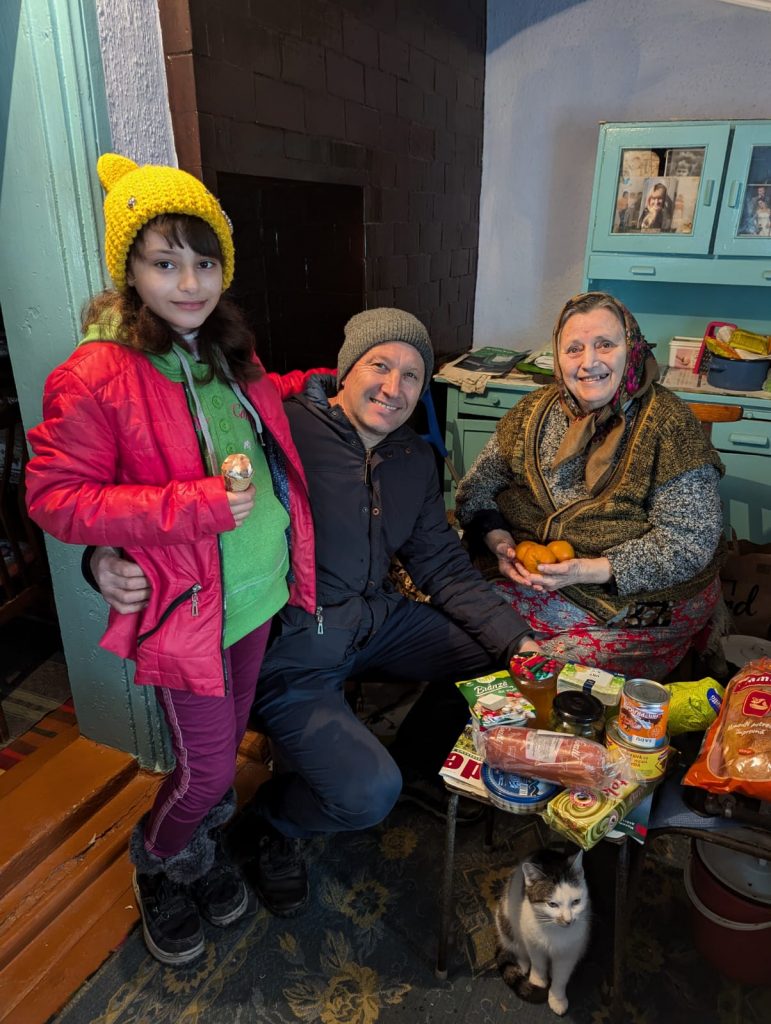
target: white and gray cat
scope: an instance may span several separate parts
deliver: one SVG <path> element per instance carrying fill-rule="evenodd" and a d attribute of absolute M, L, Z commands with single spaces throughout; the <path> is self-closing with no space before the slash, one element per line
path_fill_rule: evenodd
<path fill-rule="evenodd" d="M 497 962 L 504 980 L 524 1000 L 531 1002 L 547 1001 L 553 1012 L 562 1016 L 567 1010 L 566 986 L 577 963 L 587 948 L 590 928 L 590 901 L 582 865 L 582 850 L 565 843 L 556 843 L 533 852 L 516 866 L 496 909 L 495 919 L 499 942 Z"/>

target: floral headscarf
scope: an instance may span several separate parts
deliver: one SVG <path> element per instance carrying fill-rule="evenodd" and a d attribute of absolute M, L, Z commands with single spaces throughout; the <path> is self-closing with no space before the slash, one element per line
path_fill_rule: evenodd
<path fill-rule="evenodd" d="M 625 429 L 625 410 L 630 401 L 637 399 L 648 391 L 660 374 L 652 349 L 642 334 L 635 318 L 623 304 L 605 292 L 589 292 L 576 295 L 567 302 L 558 316 L 553 333 L 553 344 L 555 383 L 560 393 L 560 402 L 570 421 L 553 463 L 552 469 L 587 450 L 585 480 L 590 494 L 596 494 L 606 482 Z M 559 338 L 566 323 L 573 315 L 591 312 L 598 308 L 605 308 L 615 312 L 624 326 L 627 352 L 622 382 L 608 403 L 599 409 L 585 413 L 565 383 L 559 364 Z"/>

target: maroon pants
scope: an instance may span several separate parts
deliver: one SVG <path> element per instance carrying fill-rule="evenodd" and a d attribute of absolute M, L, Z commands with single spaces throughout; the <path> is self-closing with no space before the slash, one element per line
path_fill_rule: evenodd
<path fill-rule="evenodd" d="M 235 775 L 237 749 L 244 735 L 270 630 L 270 620 L 225 650 L 229 691 L 222 697 L 205 697 L 183 691 L 157 687 L 157 696 L 166 719 L 177 764 L 161 785 L 150 813 L 145 831 L 145 845 L 148 851 L 161 858 L 172 856 L 186 847 L 198 826 L 210 810 L 221 801 L 232 785 Z"/>

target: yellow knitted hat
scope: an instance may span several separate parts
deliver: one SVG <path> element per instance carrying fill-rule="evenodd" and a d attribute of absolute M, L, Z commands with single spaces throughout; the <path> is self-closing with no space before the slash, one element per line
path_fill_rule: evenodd
<path fill-rule="evenodd" d="M 126 286 L 126 263 L 129 251 L 137 234 L 147 222 L 162 214 L 184 214 L 197 217 L 209 224 L 218 238 L 223 258 L 223 291 L 231 285 L 234 269 L 234 250 L 231 224 L 218 201 L 197 178 L 182 170 L 167 166 L 138 165 L 128 158 L 112 153 L 101 155 L 97 164 L 97 173 L 106 193 L 104 204 L 105 230 L 105 252 L 108 271 L 117 289 L 122 291 Z"/>

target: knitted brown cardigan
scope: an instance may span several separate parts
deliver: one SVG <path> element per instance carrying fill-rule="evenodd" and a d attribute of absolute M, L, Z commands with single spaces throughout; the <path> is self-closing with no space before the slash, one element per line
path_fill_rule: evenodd
<path fill-rule="evenodd" d="M 641 398 L 628 439 L 606 484 L 598 495 L 575 501 L 556 509 L 544 477 L 539 452 L 539 439 L 545 417 L 559 397 L 554 385 L 541 388 L 522 399 L 497 425 L 499 447 L 513 474 L 514 482 L 497 496 L 500 512 L 507 518 L 516 541 L 532 539 L 542 543 L 557 539 L 569 540 L 579 557 L 600 557 L 615 546 L 644 535 L 651 529 L 645 508 L 651 493 L 685 471 L 711 463 L 722 474 L 724 469 L 718 455 L 683 401 L 657 383 Z M 699 593 L 717 576 L 722 558 L 723 542 L 706 568 L 690 580 L 656 591 L 617 596 L 610 585 L 570 586 L 561 591 L 566 598 L 606 622 L 637 602 L 682 601 Z"/>

